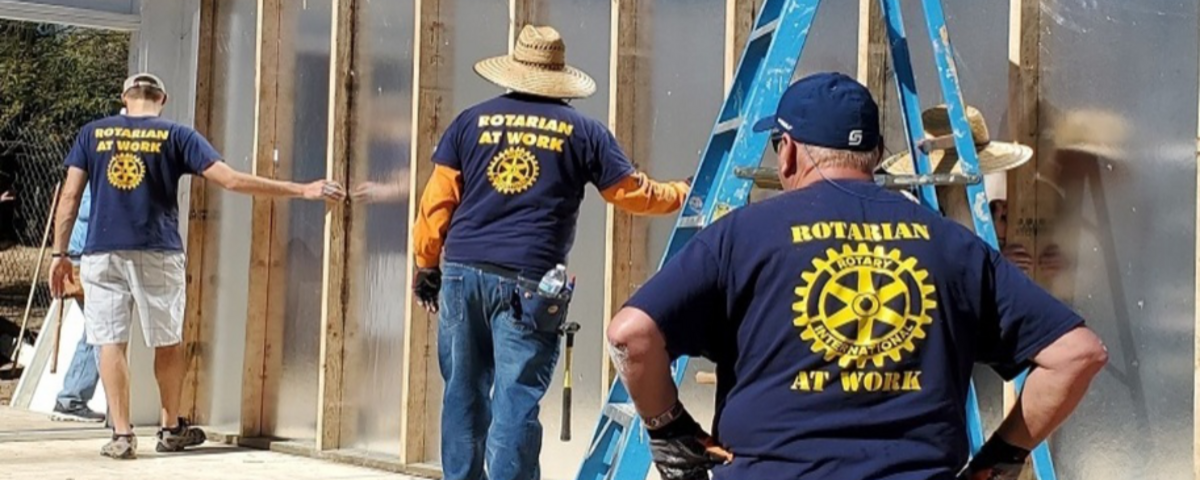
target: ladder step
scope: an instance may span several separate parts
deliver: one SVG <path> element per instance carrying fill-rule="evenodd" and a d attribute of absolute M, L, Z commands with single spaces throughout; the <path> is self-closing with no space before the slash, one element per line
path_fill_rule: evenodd
<path fill-rule="evenodd" d="M 717 124 L 714 129 L 714 135 L 717 135 L 729 133 L 736 133 L 742 124 L 744 118 L 738 117 Z"/>
<path fill-rule="evenodd" d="M 634 419 L 638 418 L 636 409 L 632 403 L 614 403 L 605 405 L 603 411 L 603 415 L 607 416 L 610 420 L 627 428 L 633 423 Z"/>
<path fill-rule="evenodd" d="M 704 222 L 703 215 L 691 215 L 680 218 L 677 224 L 677 228 L 701 228 L 704 226 Z"/>
<path fill-rule="evenodd" d="M 772 33 L 778 29 L 780 23 L 780 19 L 776 19 L 752 31 L 748 41 L 753 42 Z"/>

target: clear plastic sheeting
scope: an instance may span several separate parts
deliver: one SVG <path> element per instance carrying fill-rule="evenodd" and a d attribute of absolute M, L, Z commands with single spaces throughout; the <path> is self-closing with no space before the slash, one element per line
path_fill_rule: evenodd
<path fill-rule="evenodd" d="M 207 224 L 205 241 L 203 299 L 204 329 L 201 396 L 207 403 L 201 402 L 200 407 L 207 408 L 206 424 L 220 431 L 239 431 L 241 411 L 241 385 L 245 342 L 248 283 L 247 267 L 250 261 L 250 243 L 245 240 L 251 228 L 252 197 L 225 191 L 210 185 L 207 197 Z M 214 53 L 212 115 L 209 139 L 232 168 L 245 172 L 252 171 L 253 155 L 253 133 L 255 126 L 254 90 L 245 86 L 255 83 L 256 0 L 219 0 Z"/>
<path fill-rule="evenodd" d="M 319 364 L 321 289 L 324 258 L 323 243 L 325 208 L 324 203 L 301 200 L 277 201 L 275 211 L 276 239 L 283 251 L 282 268 L 272 268 L 271 277 L 283 281 L 282 373 L 275 402 L 274 436 L 295 439 L 311 439 L 315 437 Z M 326 174 L 332 0 L 307 0 L 303 2 L 283 2 L 281 34 L 279 105 L 291 108 L 280 108 L 277 126 L 279 153 L 279 178 L 306 181 L 324 178 Z"/>
<path fill-rule="evenodd" d="M 1043 139 L 1038 158 L 1043 187 L 1038 193 L 1038 214 L 1048 227 L 1038 231 L 1038 268 L 1051 292 L 1073 304 L 1106 343 L 1111 358 L 1074 415 L 1056 435 L 1051 447 L 1061 479 L 1192 479 L 1193 445 L 1195 270 L 1197 87 L 1197 3 L 1177 0 L 1107 1 L 1047 1 L 1042 2 L 1040 124 Z"/>
<path fill-rule="evenodd" d="M 400 454 L 405 311 L 410 288 L 407 276 L 407 254 L 413 70 L 413 5 L 387 0 L 366 0 L 359 5 L 358 41 L 356 45 L 357 107 L 356 127 L 361 131 L 354 137 L 349 187 L 354 195 L 349 236 L 350 246 L 347 271 L 350 295 L 347 307 L 345 344 L 342 445 L 390 455 Z"/>
<path fill-rule="evenodd" d="M 442 55 L 450 69 L 450 84 L 454 89 L 445 93 L 454 115 L 475 104 L 497 95 L 502 94 L 504 90 L 479 77 L 473 70 L 474 64 L 483 58 L 507 53 L 509 22 L 501 20 L 509 18 L 508 1 L 452 0 L 453 23 L 447 25 L 447 44 L 442 46 Z M 426 418 L 425 457 L 429 464 L 440 464 L 440 420 L 443 386 L 434 346 L 428 364 L 427 374 L 426 399 L 429 414 Z M 436 330 L 431 330 L 429 336 L 430 342 L 436 342 Z M 443 120 L 448 126 L 451 117 Z"/>
<path fill-rule="evenodd" d="M 560 357 L 551 387 L 542 403 L 541 420 L 545 431 L 541 459 L 543 479 L 552 480 L 573 479 L 589 443 L 603 399 L 609 388 L 602 384 L 602 348 L 604 344 L 603 324 L 605 277 L 606 213 L 605 203 L 593 186 L 587 193 L 580 211 L 574 245 L 568 259 L 570 274 L 576 276 L 577 286 L 569 311 L 569 320 L 582 325 L 576 336 L 572 369 L 572 441 L 562 443 L 559 438 L 562 426 L 562 385 L 565 357 Z M 541 3 L 538 14 L 562 34 L 567 46 L 567 59 L 570 64 L 587 72 L 597 82 L 597 93 L 591 97 L 573 101 L 572 105 L 584 114 L 607 124 L 609 109 L 609 69 L 611 1 L 607 0 L 567 0 Z"/>
<path fill-rule="evenodd" d="M 796 78 L 821 72 L 839 72 L 855 78 L 857 67 L 857 50 L 859 3 L 854 1 L 823 1 L 819 7 L 797 67 Z M 744 49 L 746 45 L 738 45 L 739 51 Z"/>

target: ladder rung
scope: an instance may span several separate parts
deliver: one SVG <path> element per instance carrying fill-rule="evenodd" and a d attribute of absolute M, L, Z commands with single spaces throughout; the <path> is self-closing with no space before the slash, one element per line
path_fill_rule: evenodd
<path fill-rule="evenodd" d="M 780 23 L 780 19 L 776 19 L 752 31 L 748 41 L 752 42 L 770 34 L 777 30 Z"/>
<path fill-rule="evenodd" d="M 692 215 L 683 217 L 678 221 L 677 228 L 701 228 L 704 226 L 703 215 Z"/>
<path fill-rule="evenodd" d="M 722 122 L 716 125 L 714 129 L 714 135 L 725 134 L 725 133 L 736 132 L 744 120 L 740 117 L 726 121 Z"/>
<path fill-rule="evenodd" d="M 903 188 L 922 185 L 968 185 L 980 183 L 982 179 L 982 175 L 951 174 L 941 173 L 939 174 L 915 175 L 875 175 L 875 182 L 882 186 L 890 188 Z M 781 190 L 782 186 L 778 178 L 777 169 L 773 168 L 751 168 L 742 167 L 734 169 L 734 175 L 740 178 L 753 180 L 756 186 L 764 189 Z"/>
<path fill-rule="evenodd" d="M 938 174 L 916 175 L 905 175 L 901 176 L 891 175 L 877 175 L 875 179 L 877 184 L 886 187 L 905 187 L 925 185 L 935 185 L 939 186 L 952 185 L 968 185 L 977 184 L 982 181 L 982 176 L 977 174 L 973 175 L 948 173 L 940 173 Z"/>
<path fill-rule="evenodd" d="M 603 412 L 610 420 L 627 428 L 631 425 L 633 421 L 637 416 L 636 410 L 632 403 L 617 403 L 605 405 Z"/>

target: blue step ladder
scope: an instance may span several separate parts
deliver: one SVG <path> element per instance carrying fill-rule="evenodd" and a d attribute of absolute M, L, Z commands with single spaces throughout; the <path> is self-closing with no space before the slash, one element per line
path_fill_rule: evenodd
<path fill-rule="evenodd" d="M 821 0 L 765 0 L 743 53 L 732 86 L 720 112 L 694 179 L 693 188 L 668 244 L 663 264 L 679 251 L 700 229 L 736 208 L 746 205 L 755 180 L 768 182 L 773 173 L 759 167 L 770 133 L 752 131 L 754 121 L 774 113 L 782 94 L 790 84 Z M 876 175 L 876 183 L 890 188 L 915 188 L 922 205 L 939 212 L 935 185 L 966 185 L 976 233 L 995 249 L 997 241 L 973 140 L 967 121 L 941 0 L 922 0 L 939 79 L 955 135 L 926 141 L 901 12 L 901 0 L 880 0 L 887 30 L 909 149 L 915 162 L 913 176 Z M 646 434 L 625 386 L 618 379 L 612 386 L 576 480 L 644 480 L 652 462 Z M 968 441 L 972 452 L 977 452 L 986 438 L 973 382 L 967 398 Z M 935 150 L 954 148 L 959 152 L 962 174 L 931 174 L 928 153 Z M 1058 480 L 1045 442 L 1035 449 L 1032 456 L 1034 471 L 1039 480 Z M 689 358 L 681 357 L 671 365 L 675 384 L 683 382 Z M 1025 379 L 1024 373 L 1015 380 L 1019 391 Z"/>

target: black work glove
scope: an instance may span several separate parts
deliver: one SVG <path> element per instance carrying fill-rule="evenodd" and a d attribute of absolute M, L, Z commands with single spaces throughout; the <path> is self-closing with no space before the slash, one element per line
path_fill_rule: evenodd
<path fill-rule="evenodd" d="M 438 313 L 438 300 L 441 283 L 441 273 L 440 268 L 421 268 L 417 270 L 413 283 L 413 291 L 419 305 L 427 311 L 431 313 Z"/>
<path fill-rule="evenodd" d="M 1009 444 L 998 437 L 993 437 L 983 446 L 978 454 L 969 462 L 967 466 L 958 476 L 958 480 L 1017 480 L 1021 473 L 1030 452 L 1022 448 Z"/>
<path fill-rule="evenodd" d="M 715 442 L 685 410 L 682 415 L 670 423 L 654 430 L 647 430 L 653 460 L 662 480 L 709 480 L 709 469 L 732 460 L 732 454 L 717 446 Z"/>

